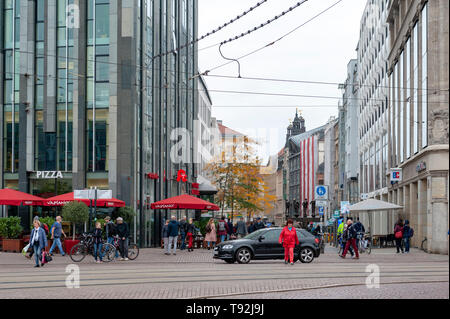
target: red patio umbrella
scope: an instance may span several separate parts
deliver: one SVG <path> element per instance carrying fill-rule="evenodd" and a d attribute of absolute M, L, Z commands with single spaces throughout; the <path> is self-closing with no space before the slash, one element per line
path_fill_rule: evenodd
<path fill-rule="evenodd" d="M 199 198 L 188 195 L 183 195 L 177 196 L 156 202 L 151 204 L 151 209 L 185 209 L 206 210 L 220 210 L 219 206 Z"/>
<path fill-rule="evenodd" d="M 63 206 L 70 202 L 76 201 L 85 203 L 88 207 L 90 204 L 90 199 L 74 199 L 74 192 L 68 193 L 52 197 L 44 200 L 44 206 Z M 125 202 L 115 198 L 109 199 L 97 199 L 97 207 L 125 207 Z"/>
<path fill-rule="evenodd" d="M 0 190 L 0 205 L 21 206 L 19 205 L 32 206 L 38 206 L 42 205 L 45 200 L 43 198 L 15 190 L 6 188 Z"/>

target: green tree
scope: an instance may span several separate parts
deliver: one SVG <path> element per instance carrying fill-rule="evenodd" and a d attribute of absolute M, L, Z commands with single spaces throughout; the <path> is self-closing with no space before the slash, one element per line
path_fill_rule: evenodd
<path fill-rule="evenodd" d="M 113 213 L 113 218 L 122 217 L 125 222 L 130 225 L 133 221 L 133 219 L 136 214 L 133 208 L 129 206 L 123 206 L 125 207 L 121 207 Z"/>
<path fill-rule="evenodd" d="M 62 216 L 64 220 L 71 222 L 73 225 L 73 239 L 75 239 L 75 225 L 78 224 L 82 224 L 88 221 L 89 217 L 89 209 L 87 205 L 81 202 L 73 201 L 74 202 L 70 202 L 63 206 L 62 212 Z"/>

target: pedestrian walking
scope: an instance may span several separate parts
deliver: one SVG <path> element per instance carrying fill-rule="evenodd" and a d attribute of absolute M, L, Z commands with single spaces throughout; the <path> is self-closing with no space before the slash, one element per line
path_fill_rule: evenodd
<path fill-rule="evenodd" d="M 255 225 L 255 231 L 261 229 L 265 228 L 265 226 L 260 217 L 257 217 L 257 221 Z"/>
<path fill-rule="evenodd" d="M 34 225 L 34 227 L 31 232 L 30 239 L 30 245 L 32 248 L 34 252 L 35 262 L 35 266 L 33 267 L 39 267 L 44 265 L 42 262 L 42 253 L 47 245 L 47 237 L 43 228 L 41 228 L 41 224 L 39 220 L 34 220 L 33 227 Z"/>
<path fill-rule="evenodd" d="M 346 244 L 348 240 L 348 227 L 347 223 L 343 223 L 344 225 L 342 235 L 342 241 L 341 248 L 342 252 L 343 252 L 346 246 Z M 349 250 L 349 251 L 352 257 L 354 256 L 354 252 L 352 247 L 350 245 Z"/>
<path fill-rule="evenodd" d="M 405 253 L 409 253 L 410 249 L 410 239 L 413 235 L 414 233 L 413 228 L 410 227 L 410 225 L 409 220 L 405 220 L 405 223 L 403 229 L 403 240 L 405 247 Z"/>
<path fill-rule="evenodd" d="M 29 251 L 29 255 L 24 256 L 29 259 L 31 259 L 34 254 L 34 251 L 30 240 L 29 245 L 30 243 Z M 35 215 L 37 216 L 34 216 L 33 221 L 33 225 L 35 220 L 40 221 L 39 216 Z M 47 237 L 48 233 L 45 229 L 41 223 L 40 226 L 40 227 L 45 230 L 44 231 Z"/>
<path fill-rule="evenodd" d="M 253 220 L 249 223 L 248 228 L 248 232 L 249 234 L 255 231 L 255 221 Z"/>
<path fill-rule="evenodd" d="M 116 226 L 112 221 L 110 216 L 106 216 L 104 220 L 105 220 L 105 228 L 107 243 L 111 244 L 111 245 L 115 246 L 115 237 L 117 234 L 116 230 Z M 119 252 L 116 248 L 115 258 L 118 258 L 119 254 Z"/>
<path fill-rule="evenodd" d="M 192 252 L 193 250 L 193 242 L 194 236 L 196 233 L 196 227 L 194 223 L 192 218 L 190 218 L 186 229 L 187 233 L 188 247 L 188 252 Z"/>
<path fill-rule="evenodd" d="M 164 247 L 165 255 L 170 255 L 169 250 L 169 235 L 168 226 L 170 221 L 168 220 L 166 220 L 164 225 L 162 228 L 162 236 L 164 244 Z"/>
<path fill-rule="evenodd" d="M 296 245 L 299 245 L 299 242 L 297 234 L 295 227 L 293 227 L 293 221 L 289 218 L 286 225 L 283 229 L 279 237 L 279 243 L 283 245 L 285 252 L 285 264 L 288 264 L 290 260 L 290 263 L 292 266 L 294 263 L 294 249 Z"/>
<path fill-rule="evenodd" d="M 181 243 L 180 250 L 184 250 L 186 247 L 186 242 L 185 244 L 186 239 L 187 229 L 187 225 L 186 216 L 183 216 L 179 223 L 179 228 L 181 239 Z"/>
<path fill-rule="evenodd" d="M 238 238 L 243 238 L 247 233 L 247 228 L 243 218 L 242 216 L 239 221 L 237 223 L 237 228 L 236 233 L 237 231 Z"/>
<path fill-rule="evenodd" d="M 176 220 L 176 216 L 172 216 L 168 226 L 169 240 L 169 246 L 168 251 L 169 255 L 172 249 L 173 255 L 176 255 L 177 242 L 178 238 L 179 231 L 180 225 L 178 221 Z"/>
<path fill-rule="evenodd" d="M 207 249 L 210 250 L 210 243 L 212 243 L 214 248 L 217 240 L 217 238 L 216 229 L 213 218 L 211 218 L 206 226 L 206 234 L 205 239 L 207 243 Z"/>
<path fill-rule="evenodd" d="M 121 258 L 120 260 L 124 261 L 122 260 L 128 261 L 128 246 L 129 228 L 127 223 L 123 221 L 123 217 L 118 217 L 116 220 L 116 227 L 117 235 L 119 239 L 119 247 Z"/>
<path fill-rule="evenodd" d="M 224 242 L 226 237 L 227 237 L 228 227 L 224 217 L 222 216 L 218 223 L 217 228 L 217 235 L 219 236 L 220 240 L 220 242 Z"/>
<path fill-rule="evenodd" d="M 230 240 L 232 237 L 234 233 L 234 227 L 230 219 L 228 219 L 227 222 L 227 240 Z"/>
<path fill-rule="evenodd" d="M 95 262 L 98 263 L 102 263 L 103 255 L 102 256 L 103 238 L 102 240 L 103 233 L 100 221 L 95 223 L 95 228 L 93 234 L 93 240 L 94 254 Z"/>
<path fill-rule="evenodd" d="M 345 258 L 350 246 L 352 246 L 356 256 L 355 259 L 359 259 L 359 254 L 358 250 L 356 246 L 356 238 L 357 234 L 353 225 L 353 223 L 352 219 L 348 219 L 347 222 L 347 226 L 346 233 L 345 235 L 347 240 L 343 254 L 339 256 L 345 259 Z"/>
<path fill-rule="evenodd" d="M 57 216 L 56 219 L 55 223 L 51 226 L 51 238 L 53 241 L 53 243 L 49 251 L 49 255 L 53 257 L 53 250 L 57 247 L 62 256 L 66 256 L 62 246 L 61 239 L 61 235 L 65 235 L 64 236 L 65 239 L 67 237 L 62 228 L 62 223 L 61 225 L 62 220 L 61 216 Z"/>
<path fill-rule="evenodd" d="M 357 231 L 356 246 L 359 247 L 359 241 L 363 239 L 364 237 L 365 230 L 364 226 L 360 221 L 358 216 L 354 225 L 354 226 L 356 233 Z"/>
<path fill-rule="evenodd" d="M 395 242 L 396 242 L 397 253 L 400 253 L 400 250 L 403 254 L 404 253 L 403 244 L 402 246 L 403 236 L 403 223 L 402 219 L 398 219 L 397 223 L 395 224 L 394 231 Z"/>

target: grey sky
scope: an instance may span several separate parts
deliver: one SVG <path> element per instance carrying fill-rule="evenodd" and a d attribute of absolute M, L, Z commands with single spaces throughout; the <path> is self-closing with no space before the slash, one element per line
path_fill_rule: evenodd
<path fill-rule="evenodd" d="M 361 17 L 366 0 L 344 0 L 336 6 L 274 45 L 241 60 L 241 76 L 344 83 L 346 76 L 346 67 L 350 59 L 355 58 Z M 330 116 L 337 116 L 338 99 L 328 99 L 293 97 L 281 97 L 235 94 L 210 92 L 213 102 L 213 116 L 224 121 L 224 125 L 239 130 L 264 128 L 272 130 L 272 138 L 261 129 L 258 134 L 264 141 L 271 140 L 261 152 L 262 157 L 267 160 L 268 156 L 277 153 L 284 145 L 286 129 L 289 119 L 293 119 L 296 108 L 265 108 L 261 107 L 239 108 L 214 107 L 214 106 L 249 105 L 257 106 L 264 105 L 290 105 L 299 107 L 305 120 L 307 130 L 313 129 L 326 123 Z M 273 41 L 335 3 L 338 0 L 309 0 L 297 9 L 265 27 L 243 38 L 222 46 L 222 53 L 228 57 L 239 57 Z M 342 95 L 337 86 L 328 85 L 285 83 L 205 77 L 208 89 L 215 90 L 251 91 L 289 94 L 331 96 L 338 97 Z M 199 50 L 240 34 L 268 20 L 297 3 L 297 0 L 269 0 L 258 8 L 220 32 L 199 42 Z M 199 34 L 202 35 L 233 18 L 258 2 L 257 0 L 199 0 Z M 202 72 L 227 62 L 221 56 L 217 47 L 199 51 L 199 67 Z M 233 63 L 210 73 L 214 74 L 238 76 L 237 64 Z M 310 108 L 301 106 L 324 105 L 333 107 Z"/>

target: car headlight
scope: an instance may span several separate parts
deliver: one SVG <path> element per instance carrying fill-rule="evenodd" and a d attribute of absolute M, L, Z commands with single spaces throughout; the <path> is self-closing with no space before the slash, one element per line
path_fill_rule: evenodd
<path fill-rule="evenodd" d="M 224 245 L 222 248 L 222 249 L 227 250 L 234 248 L 233 247 L 233 245 Z"/>

